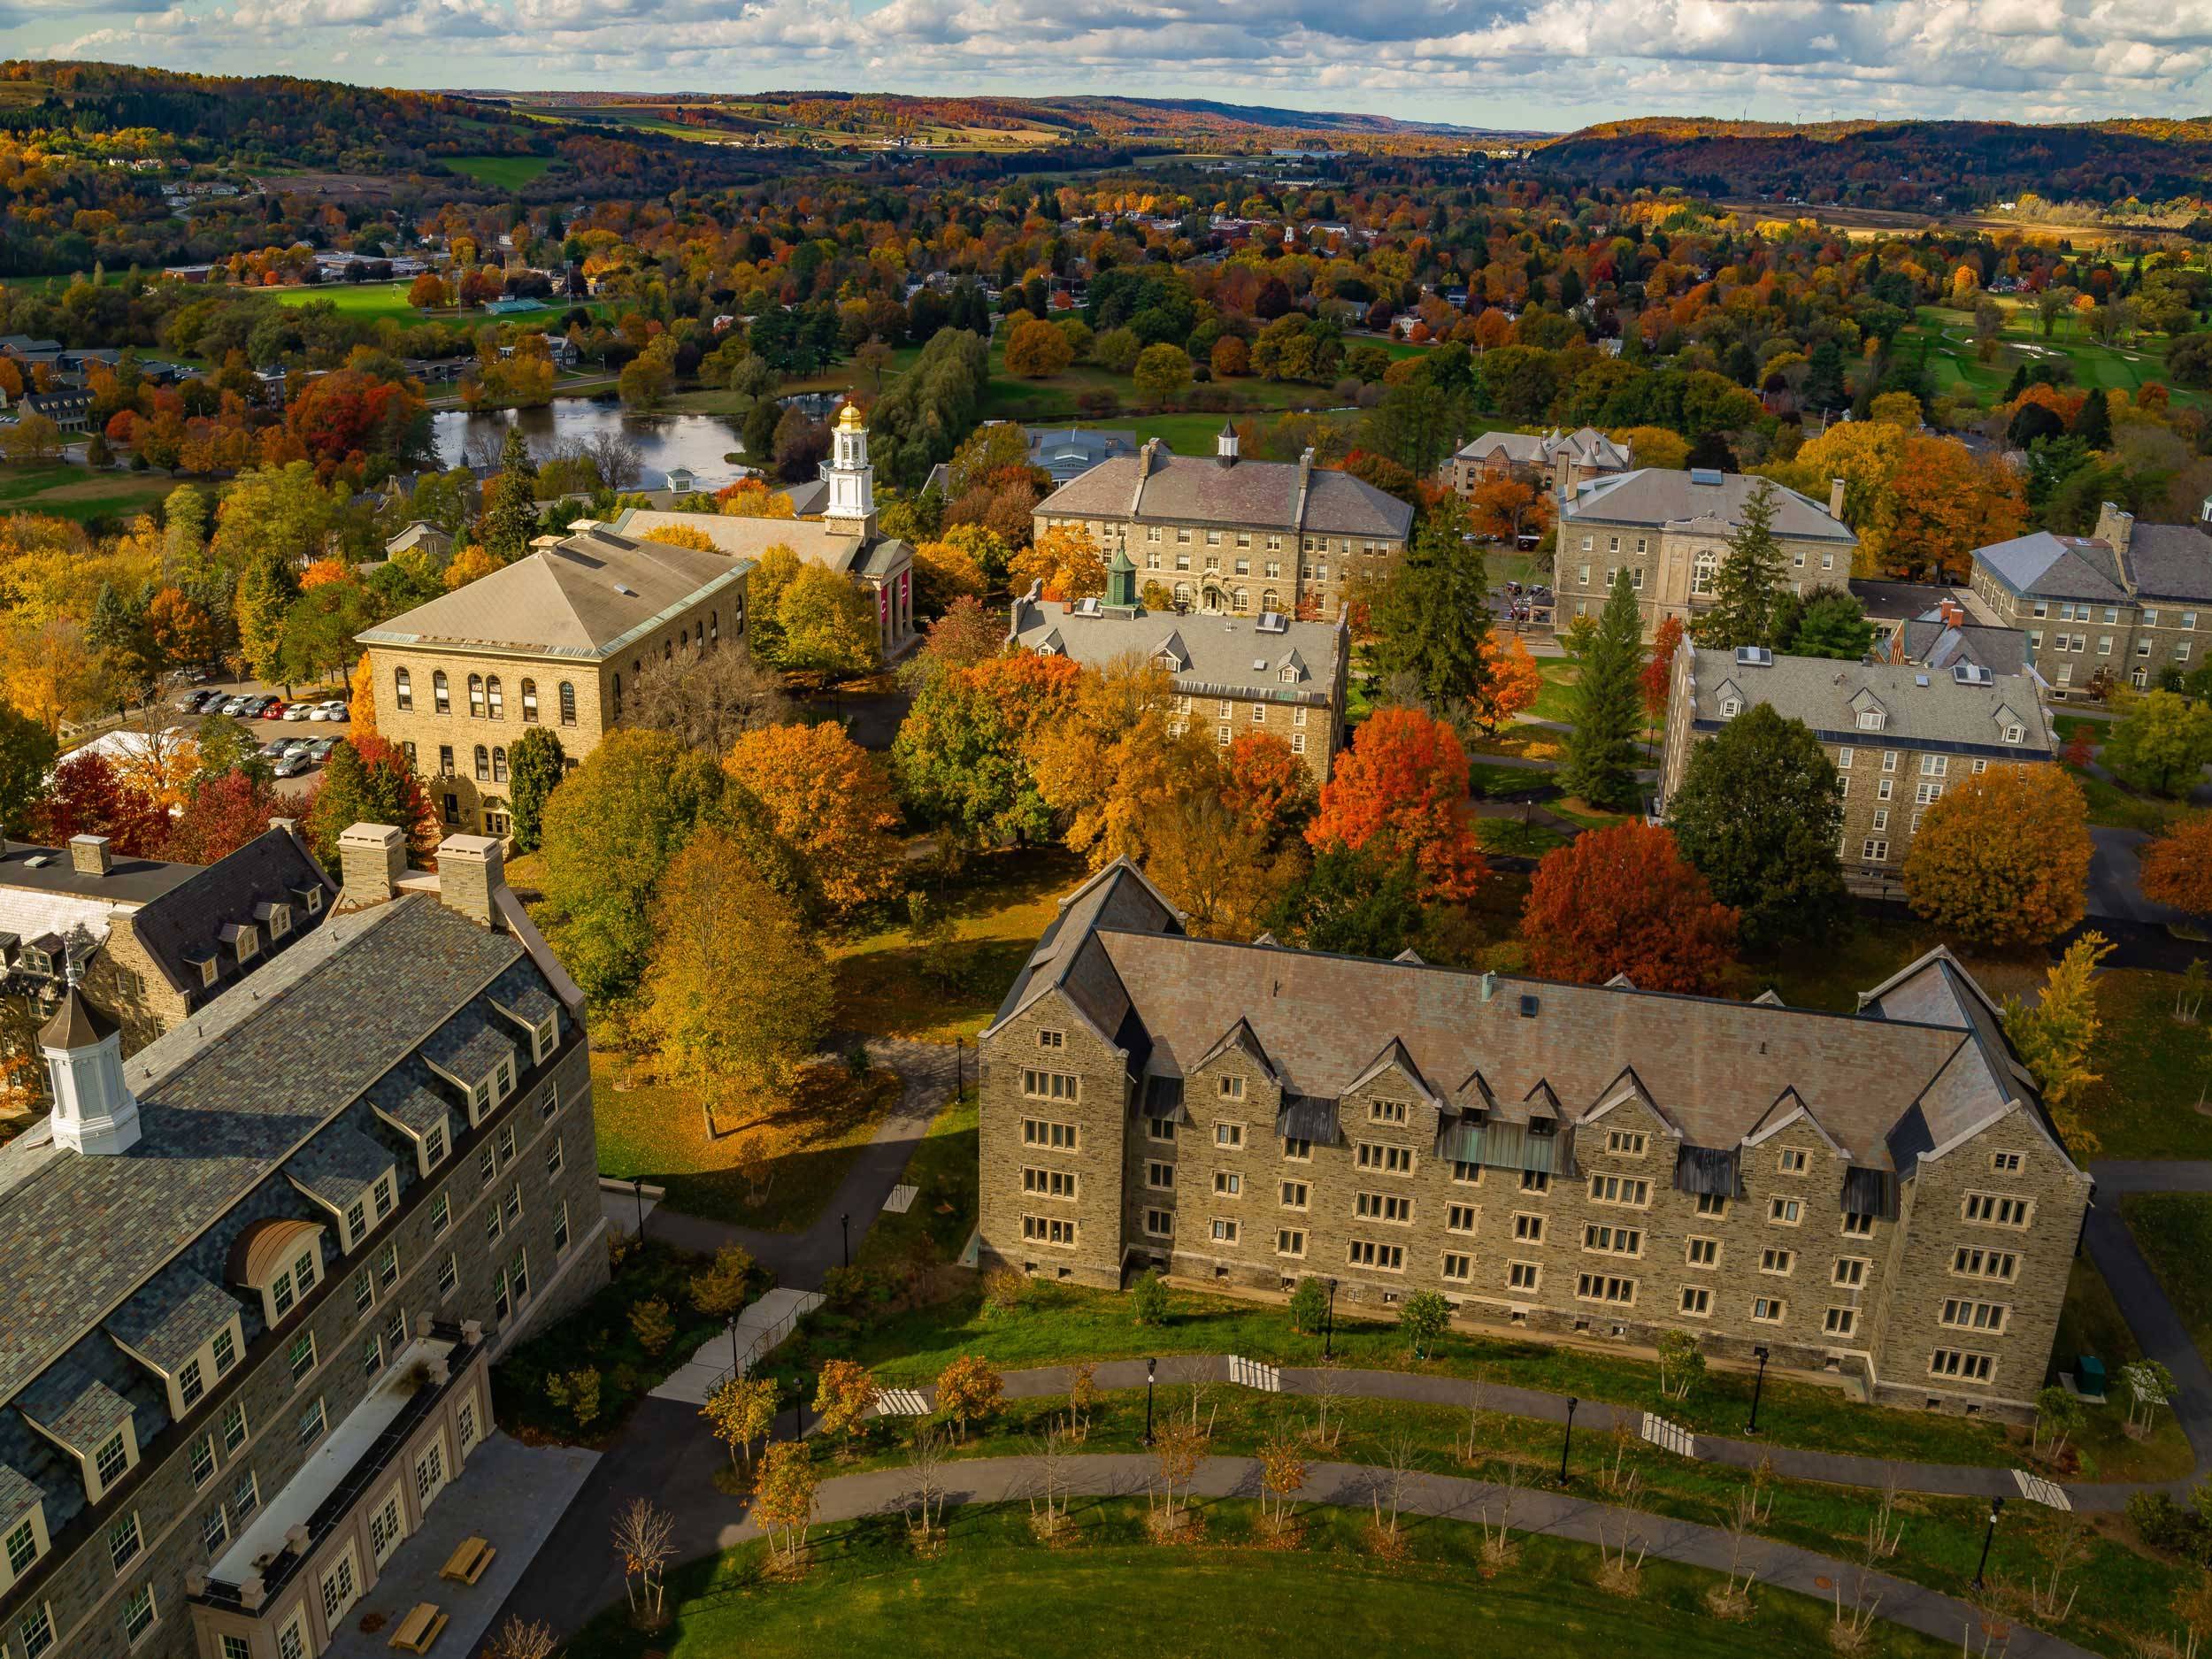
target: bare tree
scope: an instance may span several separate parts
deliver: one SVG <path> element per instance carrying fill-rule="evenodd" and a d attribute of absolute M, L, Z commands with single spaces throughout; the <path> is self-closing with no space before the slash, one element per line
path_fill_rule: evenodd
<path fill-rule="evenodd" d="M 904 1501 L 910 1537 L 918 1547 L 928 1547 L 940 1533 L 946 1494 L 944 1473 L 949 1432 L 940 1426 L 925 1424 L 918 1428 L 909 1447 L 908 1465 L 916 1484 Z"/>
<path fill-rule="evenodd" d="M 1748 1491 L 1751 1506 L 1751 1520 L 1755 1525 L 1763 1525 L 1770 1517 L 1773 1503 L 1773 1487 L 1775 1479 L 1771 1458 L 1763 1455 L 1754 1470 Z"/>
<path fill-rule="evenodd" d="M 1850 1606 L 1846 1606 L 1843 1577 L 1839 1574 L 1834 1583 L 1834 1611 L 1831 1632 L 1831 1643 L 1842 1653 L 1856 1653 L 1865 1647 L 1881 1601 L 1880 1594 L 1869 1595 L 1872 1578 L 1871 1568 L 1863 1563 L 1853 1571 Z"/>
<path fill-rule="evenodd" d="M 663 1603 L 662 1573 L 673 1553 L 673 1516 L 641 1496 L 633 1499 L 615 1517 L 612 1546 L 623 1563 L 632 1612 L 659 1617 Z"/>
<path fill-rule="evenodd" d="M 1056 1536 L 1066 1523 L 1070 1485 L 1070 1429 L 1066 1423 L 1056 1417 L 1049 1421 L 1041 1439 L 1032 1443 L 1030 1459 L 1033 1471 L 1030 1498 L 1031 1530 L 1047 1541 Z"/>
<path fill-rule="evenodd" d="M 1325 1451 L 1335 1449 L 1343 1433 L 1345 1411 L 1342 1403 L 1347 1395 L 1342 1363 L 1325 1357 L 1316 1369 L 1311 1394 L 1316 1402 L 1316 1417 L 1310 1434 L 1317 1447 Z"/>
<path fill-rule="evenodd" d="M 1154 1439 L 1155 1471 L 1148 1493 L 1148 1519 L 1156 1537 L 1172 1536 L 1184 1524 L 1188 1504 L 1188 1490 L 1206 1452 L 1206 1440 L 1193 1424 L 1178 1412 L 1170 1417 Z"/>
<path fill-rule="evenodd" d="M 1412 1429 L 1401 1427 L 1384 1436 L 1379 1448 L 1380 1463 L 1373 1473 L 1371 1488 L 1377 1532 L 1394 1543 L 1398 1538 L 1401 1510 L 1413 1478 L 1420 1471 L 1424 1458 L 1419 1440 Z"/>
<path fill-rule="evenodd" d="M 2069 1617 L 2079 1590 L 2079 1583 L 2067 1584 L 2067 1578 L 2086 1563 L 2092 1552 L 2089 1525 L 2079 1513 L 2062 1511 L 2045 1559 L 2048 1568 L 2047 1577 L 2039 1573 L 2030 1580 L 2030 1601 L 2036 1618 L 2047 1624 L 2062 1624 Z"/>
<path fill-rule="evenodd" d="M 1609 1436 L 1611 1449 L 1609 1456 L 1601 1463 L 1599 1474 L 1600 1486 L 1609 1494 L 1623 1502 L 1641 1481 L 1631 1459 L 1632 1452 L 1642 1443 L 1637 1432 L 1623 1418 L 1617 1420 Z"/>
<path fill-rule="evenodd" d="M 642 472 L 642 454 L 639 446 L 623 432 L 611 428 L 595 434 L 581 444 L 582 454 L 593 463 L 603 485 L 618 493 L 635 488 Z"/>
<path fill-rule="evenodd" d="M 665 659 L 650 664 L 638 675 L 632 716 L 638 726 L 669 732 L 692 748 L 720 758 L 739 735 L 759 728 L 789 722 L 793 709 L 777 674 L 757 663 L 741 640 L 726 639 L 719 647 L 702 655 Z"/>
<path fill-rule="evenodd" d="M 1517 1551 L 1511 1534 L 1513 1515 L 1520 1493 L 1521 1471 L 1517 1463 L 1508 1460 L 1497 1486 L 1495 1501 L 1496 1521 L 1493 1525 L 1493 1501 L 1486 1497 L 1478 1511 L 1482 1532 L 1481 1556 L 1486 1566 L 1495 1572 L 1510 1565 Z"/>
<path fill-rule="evenodd" d="M 1087 1440 L 1091 1414 L 1099 1398 L 1096 1379 L 1098 1361 L 1082 1361 L 1071 1367 L 1069 1435 L 1071 1442 L 1080 1445 Z"/>
<path fill-rule="evenodd" d="M 1886 1472 L 1880 1502 L 1870 1522 L 1869 1539 L 1870 1559 L 1887 1559 L 1895 1556 L 1901 1543 L 1902 1521 L 1897 1517 L 1901 1490 L 1898 1473 L 1893 1469 Z"/>
<path fill-rule="evenodd" d="M 1269 1519 L 1279 1536 L 1287 1532 L 1292 1524 L 1296 1494 L 1307 1484 L 1308 1469 L 1300 1438 L 1286 1428 L 1277 1427 L 1262 1445 L 1260 1455 L 1263 1516 Z"/>
<path fill-rule="evenodd" d="M 541 1622 L 526 1622 L 518 1615 L 510 1615 L 491 1640 L 490 1652 L 493 1659 L 550 1659 L 558 1645 L 551 1626 Z"/>
<path fill-rule="evenodd" d="M 1468 1418 L 1464 1432 L 1457 1449 L 1461 1462 L 1471 1465 L 1479 1463 L 1492 1426 L 1494 1415 L 1488 1408 L 1489 1386 L 1486 1371 L 1478 1368 L 1470 1383 Z"/>
<path fill-rule="evenodd" d="M 1750 1591 L 1756 1574 L 1747 1560 L 1755 1536 L 1755 1496 L 1750 1487 L 1739 1488 L 1729 1509 L 1724 1524 L 1729 1541 L 1729 1558 L 1724 1583 L 1707 1592 L 1707 1603 L 1716 1615 L 1727 1618 L 1747 1617 L 1751 1609 Z"/>
<path fill-rule="evenodd" d="M 2012 1628 L 2009 1619 L 2000 1610 L 1999 1603 L 2005 1591 L 2000 1580 L 1992 1578 L 1985 1590 L 1969 1593 L 1967 1599 L 1974 1615 L 1962 1626 L 1962 1659 L 2002 1659 L 2008 1649 Z"/>

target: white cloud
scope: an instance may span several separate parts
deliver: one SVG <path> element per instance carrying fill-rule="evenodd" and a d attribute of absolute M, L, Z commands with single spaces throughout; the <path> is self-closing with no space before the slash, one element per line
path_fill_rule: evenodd
<path fill-rule="evenodd" d="M 203 0 L 188 13 L 158 0 L 0 0 L 0 31 L 14 51 L 121 58 L 201 70 L 250 72 L 287 60 L 334 67 L 351 51 L 403 84 L 737 90 L 780 86 L 1018 94 L 1112 92 L 1366 110 L 1474 125 L 1559 127 L 1638 113 L 1756 114 L 1778 119 L 1877 115 L 2055 119 L 2123 113 L 2177 115 L 2212 106 L 2212 4 L 2170 0 L 1647 0 L 1630 7 L 1568 0 L 1254 0 L 1234 8 L 1193 0 L 893 0 L 870 10 L 852 0 Z"/>

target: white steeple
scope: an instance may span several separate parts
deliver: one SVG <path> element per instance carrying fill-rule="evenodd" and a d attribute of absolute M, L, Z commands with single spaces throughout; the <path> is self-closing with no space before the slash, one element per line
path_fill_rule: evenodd
<path fill-rule="evenodd" d="M 141 1138 L 138 1104 L 124 1079 L 119 1047 L 120 1026 L 85 1002 L 77 986 L 81 960 L 73 951 L 69 955 L 66 987 L 59 1007 L 40 1032 L 41 1052 L 48 1065 L 53 1103 L 50 1124 L 54 1143 L 87 1154 L 111 1156 L 128 1151 Z"/>
<path fill-rule="evenodd" d="M 868 459 L 866 430 L 856 405 L 847 402 L 834 427 L 833 458 L 822 470 L 831 489 L 823 513 L 824 525 L 832 534 L 869 537 L 875 533 L 875 511 L 872 490 L 872 467 Z"/>

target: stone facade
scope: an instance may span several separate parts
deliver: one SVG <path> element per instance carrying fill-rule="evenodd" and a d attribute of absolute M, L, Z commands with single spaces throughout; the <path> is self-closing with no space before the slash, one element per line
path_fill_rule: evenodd
<path fill-rule="evenodd" d="M 393 1162 L 396 1192 L 366 1206 L 357 1225 L 307 1193 L 327 1190 L 315 1151 L 330 1133 L 368 1145 L 354 1106 L 207 1223 L 171 1241 L 170 1264 L 79 1338 L 59 1329 L 40 1346 L 66 1350 L 35 1382 L 4 1389 L 15 1409 L 0 1437 L 0 1535 L 16 1528 L 27 1465 L 44 1546 L 19 1571 L 0 1567 L 0 1643 L 11 1659 L 48 1652 L 74 1659 L 236 1659 L 223 1639 L 238 1638 L 250 1659 L 311 1659 L 494 1425 L 488 1364 L 530 1328 L 568 1310 L 607 1280 L 585 1030 L 557 965 L 541 978 L 528 952 L 493 948 L 516 924 L 459 917 L 435 895 L 373 887 L 359 859 L 349 895 L 314 948 L 274 972 L 288 995 L 266 1001 L 242 987 L 204 1010 L 209 1048 L 265 1040 L 314 1065 L 313 1032 L 293 1023 L 318 1018 L 321 974 L 403 984 L 410 963 L 372 964 L 384 951 L 454 946 L 493 975 L 489 987 L 465 996 L 550 1024 L 549 1039 L 522 1033 L 505 1087 L 493 1076 L 475 1103 L 439 1079 L 447 1018 L 399 1043 L 400 1064 L 370 1087 L 379 1144 Z M 132 1457 L 113 1479 L 73 1493 L 51 1433 L 28 1426 L 48 1396 L 92 1371 L 119 1389 Z M 65 1152 L 82 1170 L 31 1162 L 0 1171 L 0 1234 L 31 1225 L 47 1182 L 134 1175 L 127 1149 L 108 1159 Z M 188 1273 L 227 1328 L 192 1354 L 191 1375 L 155 1365 L 173 1274 Z M 156 1044 L 131 1065 L 130 1081 L 176 1134 L 197 1108 L 175 1092 L 176 1064 L 198 1040 L 188 1030 Z M 368 987 L 341 995 L 362 1026 L 328 1062 L 348 1074 L 396 1034 L 378 1025 L 391 991 Z M 273 1325 L 260 1241 L 273 1237 L 282 1261 L 311 1248 L 318 1262 L 312 1283 L 285 1294 Z M 169 1148 L 164 1156 L 180 1223 L 223 1177 Z M 73 1234 L 58 1243 L 91 1263 L 111 1246 Z M 134 1207 L 142 1233 L 170 1225 L 159 1204 Z M 326 1501 L 344 1479 L 359 1495 L 335 1509 Z M 499 887 L 495 843 L 480 887 Z M 433 1143 L 425 1101 L 445 1105 Z"/>
<path fill-rule="evenodd" d="M 1626 447 L 1586 426 L 1571 434 L 1555 428 L 1546 434 L 1484 433 L 1459 449 L 1446 465 L 1446 476 L 1455 493 L 1471 497 L 1477 486 L 1485 481 L 1509 479 L 1535 486 L 1540 492 L 1564 497 L 1584 483 L 1632 469 L 1633 460 Z"/>
<path fill-rule="evenodd" d="M 1862 1018 L 1530 981 L 1185 938 L 1172 911 L 1131 867 L 1114 865 L 1071 896 L 981 1043 L 980 1242 L 985 1261 L 1108 1287 L 1145 1264 L 1222 1291 L 1279 1292 L 1317 1275 L 1350 1306 L 1380 1313 L 1417 1290 L 1442 1293 L 1468 1324 L 1647 1345 L 1668 1329 L 1689 1331 L 1709 1353 L 1744 1359 L 1761 1346 L 1785 1369 L 1849 1377 L 1887 1402 L 2024 1418 L 2043 1380 L 2088 1187 L 2019 1085 L 1988 999 L 1939 951 L 1869 994 Z"/>

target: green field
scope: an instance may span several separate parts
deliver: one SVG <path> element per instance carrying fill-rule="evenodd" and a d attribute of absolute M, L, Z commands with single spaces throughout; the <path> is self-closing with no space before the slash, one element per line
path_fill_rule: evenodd
<path fill-rule="evenodd" d="M 2098 976 L 2097 1007 L 2103 1025 L 2091 1058 L 2100 1079 L 2082 1095 L 2082 1118 L 2102 1142 L 2097 1156 L 2108 1158 L 2202 1158 L 2212 1156 L 2212 1116 L 2197 1107 L 2212 1086 L 2212 1041 L 2208 1041 L 2212 1004 L 2193 1022 L 2175 1018 L 2181 983 L 2175 975 L 2142 970 L 2112 970 Z"/>
<path fill-rule="evenodd" d="M 648 1636 L 631 1628 L 618 1602 L 570 1645 L 572 1659 L 637 1659 L 649 1650 L 677 1659 L 779 1659 L 782 1656 L 1024 1655 L 1025 1659 L 1144 1659 L 1168 1653 L 1191 1659 L 1327 1659 L 1359 1648 L 1418 1659 L 1496 1649 L 1530 1659 L 1576 1659 L 1593 1652 L 1704 1659 L 1753 1653 L 1776 1659 L 1829 1655 L 1830 1609 L 1817 1599 L 1760 1587 L 1743 1623 L 1715 1619 L 1701 1599 L 1717 1575 L 1659 1561 L 1646 1562 L 1632 1597 L 1598 1589 L 1596 1548 L 1537 1535 L 1521 1540 L 1515 1563 L 1494 1571 L 1480 1560 L 1481 1531 L 1472 1524 L 1408 1517 L 1395 1561 L 1369 1545 L 1364 1509 L 1308 1509 L 1294 1548 L 1260 1538 L 1249 1503 L 1202 1503 L 1194 1541 L 1176 1548 L 1146 1542 L 1142 1502 L 1076 1500 L 1066 1541 L 1048 1548 L 1033 1540 L 1020 1504 L 955 1509 L 942 1552 L 924 1559 L 909 1548 L 895 1516 L 819 1527 L 804 1550 L 805 1575 L 794 1584 L 766 1576 L 764 1547 L 751 1545 L 675 1572 L 669 1586 L 673 1625 Z M 1867 1652 L 1909 1659 L 1936 1655 L 1943 1646 L 1893 1625 L 1878 1624 Z"/>
<path fill-rule="evenodd" d="M 2177 403 L 2204 404 L 2206 395 L 2174 388 L 2164 365 L 2162 336 L 2142 344 L 2107 345 L 2094 341 L 2077 318 L 2061 317 L 2050 339 L 2043 337 L 2040 320 L 2031 307 L 1999 301 L 2008 313 L 1995 360 L 1985 365 L 1978 358 L 1971 312 L 1935 306 L 1919 307 L 1915 323 L 1901 332 L 1897 341 L 1901 353 L 1925 342 L 1931 385 L 1938 394 L 1991 405 L 2000 400 L 2016 366 L 2057 356 L 2070 363 L 2075 386 L 2133 393 L 2153 381 L 2169 387 Z"/>
<path fill-rule="evenodd" d="M 135 512 L 158 501 L 174 488 L 178 480 L 161 474 L 118 472 L 94 473 L 73 465 L 27 465 L 0 464 L 0 511 L 50 514 L 81 521 L 102 515 Z"/>
<path fill-rule="evenodd" d="M 2212 1285 L 2201 1269 L 2212 1248 L 2212 1194 L 2129 1194 L 2122 1200 L 2122 1215 L 2201 1354 L 2212 1356 Z"/>
<path fill-rule="evenodd" d="M 265 290 L 282 304 L 296 306 L 327 301 L 344 315 L 369 322 L 386 318 L 410 324 L 422 320 L 424 313 L 408 303 L 408 282 L 296 286 Z"/>
<path fill-rule="evenodd" d="M 553 164 L 550 157 L 531 156 L 480 156 L 446 157 L 446 165 L 455 172 L 477 181 L 503 190 L 517 190 L 540 178 Z"/>

